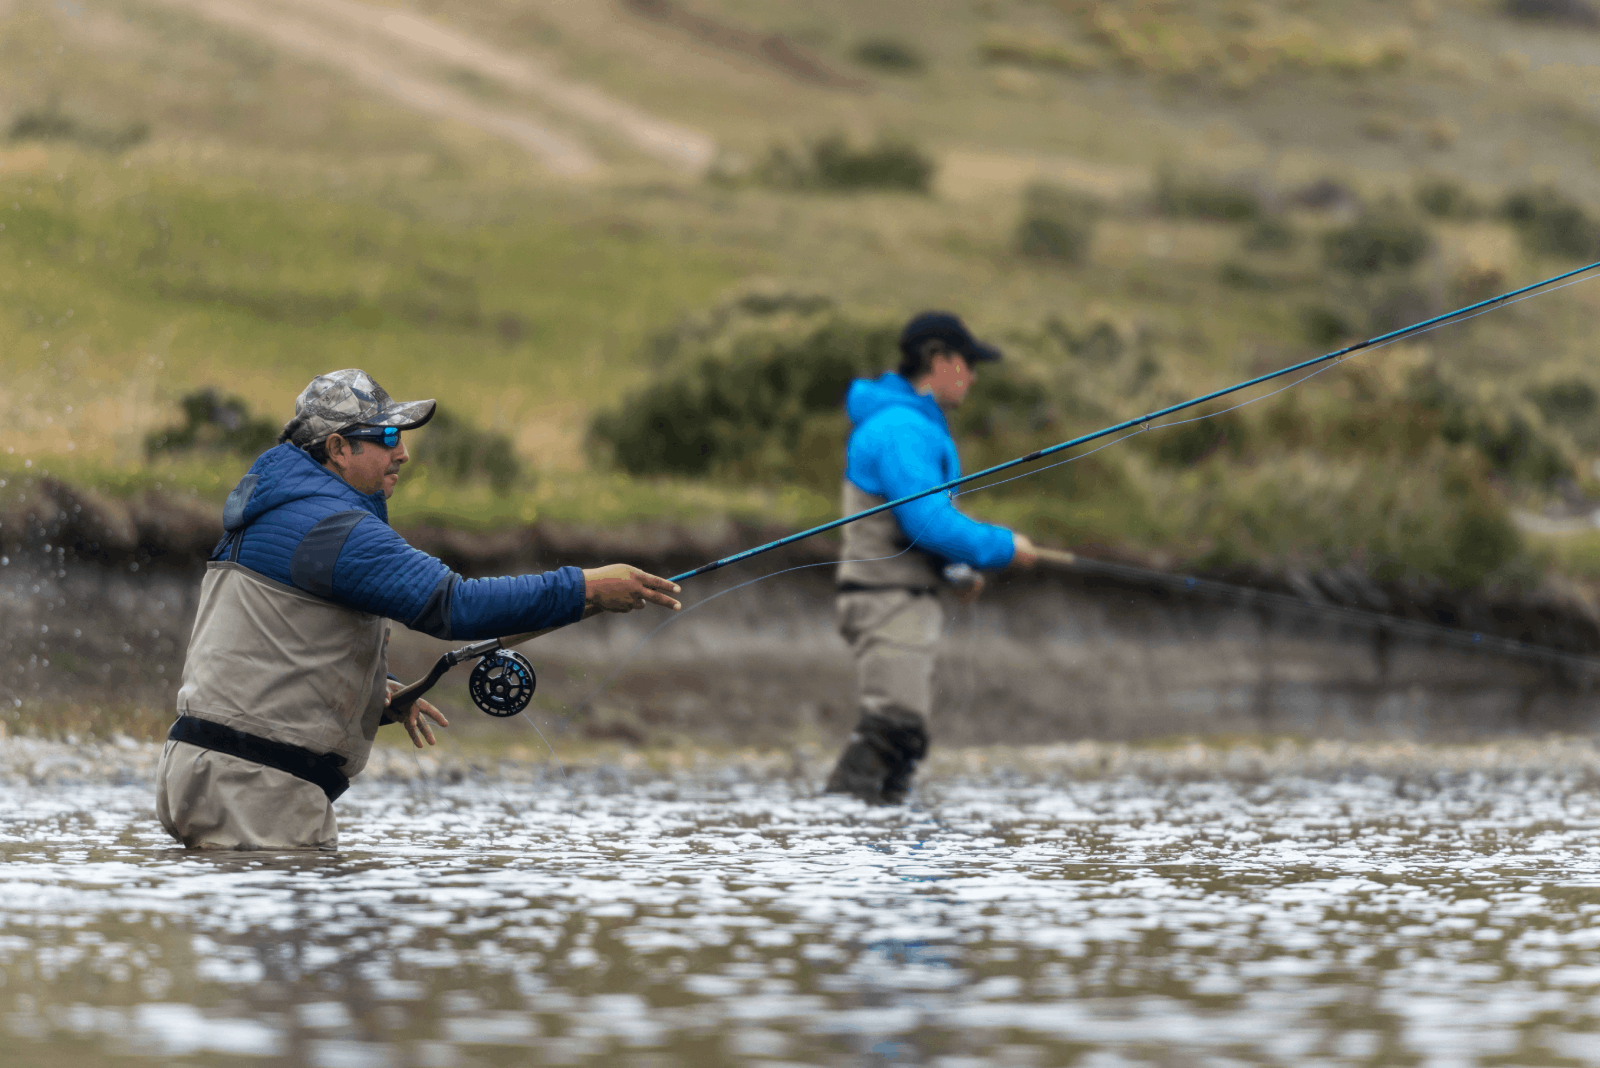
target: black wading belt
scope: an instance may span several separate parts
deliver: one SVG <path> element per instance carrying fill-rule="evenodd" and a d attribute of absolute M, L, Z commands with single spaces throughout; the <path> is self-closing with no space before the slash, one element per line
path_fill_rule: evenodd
<path fill-rule="evenodd" d="M 336 770 L 345 763 L 345 758 L 334 754 L 316 754 L 300 747 L 261 738 L 224 725 L 190 716 L 180 716 L 169 731 L 168 738 L 232 756 L 279 770 L 318 786 L 332 803 L 349 788 L 349 779 Z"/>
<path fill-rule="evenodd" d="M 897 586 L 872 586 L 849 581 L 836 583 L 836 592 L 841 593 L 864 592 L 889 592 L 902 591 L 918 596 L 931 595 L 937 595 L 937 590 L 931 587 Z"/>

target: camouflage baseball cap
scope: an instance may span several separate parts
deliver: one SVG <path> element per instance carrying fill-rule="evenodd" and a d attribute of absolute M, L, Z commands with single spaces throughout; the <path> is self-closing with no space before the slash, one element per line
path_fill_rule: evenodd
<path fill-rule="evenodd" d="M 330 434 L 357 426 L 394 426 L 401 430 L 410 430 L 421 426 L 434 416 L 436 401 L 432 399 L 398 403 L 365 372 L 358 369 L 344 369 L 315 377 L 296 399 L 295 416 L 304 422 L 294 435 L 294 443 L 302 446 L 324 439 Z"/>

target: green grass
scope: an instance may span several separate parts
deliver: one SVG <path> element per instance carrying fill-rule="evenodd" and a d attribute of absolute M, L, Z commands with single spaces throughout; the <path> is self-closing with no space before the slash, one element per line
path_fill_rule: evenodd
<path fill-rule="evenodd" d="M 832 511 L 837 450 L 811 449 L 808 469 L 746 468 L 739 479 L 633 479 L 606 468 L 584 449 L 590 418 L 667 373 L 654 338 L 690 333 L 727 295 L 765 276 L 776 290 L 824 296 L 848 316 L 891 325 L 919 307 L 952 307 L 1009 351 L 1014 373 L 1041 384 L 1056 405 L 1045 425 L 967 440 L 970 468 L 1312 355 L 1335 342 L 1307 337 L 1308 317 L 1373 333 L 1386 306 L 1396 316 L 1526 281 L 1565 264 L 1530 253 L 1506 224 L 1487 216 L 1428 219 L 1433 246 L 1408 276 L 1344 277 L 1322 261 L 1333 217 L 1272 204 L 1308 178 L 1335 176 L 1369 201 L 1411 200 L 1418 176 L 1471 178 L 1463 192 L 1494 205 L 1537 157 L 1570 196 L 1599 196 L 1600 126 L 1562 104 L 1582 81 L 1559 36 L 1502 20 L 1484 5 L 1322 0 L 1129 9 L 1072 0 L 886 0 L 881 4 L 703 0 L 695 10 L 794 39 L 839 69 L 860 72 L 858 42 L 890 36 L 927 61 L 861 94 L 807 87 L 751 63 L 672 45 L 619 5 L 538 7 L 505 0 L 415 6 L 673 120 L 698 125 L 753 161 L 782 139 L 907 137 L 939 164 L 931 195 L 797 192 L 693 182 L 631 157 L 610 135 L 587 131 L 612 170 L 587 183 L 558 182 L 488 135 L 406 112 L 274 47 L 144 0 L 105 0 L 82 11 L 22 0 L 0 38 L 1 119 L 44 108 L 98 132 L 149 123 L 151 141 L 118 155 L 91 137 L 0 145 L 0 478 L 48 472 L 119 493 L 176 486 L 217 501 L 249 462 L 228 454 L 145 458 L 144 435 L 174 420 L 177 397 L 209 385 L 280 421 L 312 373 L 362 365 L 398 396 L 432 396 L 484 429 L 509 434 L 529 474 L 505 495 L 412 468 L 392 506 L 397 520 L 488 528 L 540 519 L 599 524 L 726 515 L 800 526 Z M 1268 428 L 1243 452 L 1173 465 L 1151 451 L 1163 433 L 962 503 L 1060 541 L 1113 543 L 1192 561 L 1372 559 L 1376 543 L 1423 555 L 1429 522 L 1488 493 L 1493 510 L 1540 505 L 1552 490 L 1520 469 L 1470 476 L 1471 493 L 1443 494 L 1461 440 L 1406 452 L 1415 419 L 1388 423 L 1360 392 L 1398 396 L 1418 361 L 1437 364 L 1474 414 L 1469 443 L 1539 435 L 1585 480 L 1600 443 L 1589 418 L 1539 400 L 1590 376 L 1589 340 L 1600 288 L 1580 286 L 1327 373 L 1295 391 L 1320 436 L 1276 450 Z M 1077 262 L 1019 255 L 1015 239 L 1028 185 L 1041 179 L 1105 206 Z M 1173 172 L 1192 189 L 1255 188 L 1294 241 L 1259 241 L 1248 225 L 1162 213 L 1150 194 Z M 529 99 L 505 85 L 472 83 L 473 93 L 507 107 Z M 1578 546 L 1540 559 L 1588 576 Z M 1425 133 L 1442 122 L 1468 132 L 1451 145 Z M 1505 103 L 1486 116 L 1471 110 L 1483 93 Z M 1359 367 L 1376 377 L 1358 390 L 1341 384 Z M 1398 132 L 1374 141 L 1374 116 Z M 1338 435 L 1376 439 L 1363 452 Z"/>
<path fill-rule="evenodd" d="M 143 165 L 124 168 L 69 149 L 53 149 L 49 168 L 31 175 L 0 176 L 0 294 L 17 312 L 0 323 L 0 342 L 10 354 L 0 407 L 5 423 L 0 444 L 38 457 L 82 453 L 124 464 L 139 463 L 144 433 L 173 419 L 176 398 L 203 384 L 241 395 L 261 414 L 286 420 L 299 390 L 316 372 L 362 365 L 396 396 L 434 396 L 480 425 L 508 432 L 536 466 L 571 467 L 577 462 L 573 412 L 631 379 L 633 355 L 649 333 L 708 300 L 736 277 L 735 258 L 722 250 L 687 250 L 551 195 L 464 219 L 450 209 L 458 187 L 425 204 L 305 182 L 267 187 L 231 175 Z"/>

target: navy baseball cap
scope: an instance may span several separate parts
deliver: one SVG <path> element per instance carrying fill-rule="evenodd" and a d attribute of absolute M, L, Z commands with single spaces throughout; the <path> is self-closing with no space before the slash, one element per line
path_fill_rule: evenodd
<path fill-rule="evenodd" d="M 903 328 L 898 344 L 903 354 L 911 356 L 917 343 L 929 339 L 940 340 L 953 350 L 963 355 L 969 364 L 1000 361 L 1003 355 L 997 347 L 983 343 L 974 338 L 960 318 L 952 313 L 937 311 L 927 311 L 914 316 Z"/>

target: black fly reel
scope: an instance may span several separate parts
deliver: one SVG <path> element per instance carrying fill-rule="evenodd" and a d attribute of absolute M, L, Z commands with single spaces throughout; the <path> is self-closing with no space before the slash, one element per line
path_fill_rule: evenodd
<path fill-rule="evenodd" d="M 469 678 L 468 687 L 472 700 L 481 710 L 494 717 L 511 717 L 521 712 L 529 705 L 536 689 L 537 679 L 531 663 L 520 653 L 509 650 L 499 650 L 482 657 L 474 667 Z"/>

